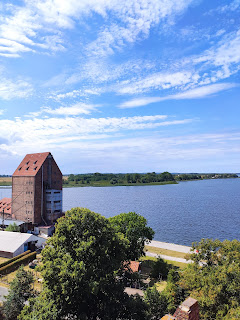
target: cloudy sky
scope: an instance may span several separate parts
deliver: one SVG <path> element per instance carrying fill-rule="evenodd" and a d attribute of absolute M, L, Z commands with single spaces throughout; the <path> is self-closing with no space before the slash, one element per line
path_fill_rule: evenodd
<path fill-rule="evenodd" d="M 5 0 L 0 3 L 0 174 L 11 174 L 26 153 L 51 151 L 63 173 L 108 172 L 146 172 L 150 171 L 191 172 L 240 172 L 240 0 L 47 0 Z"/>

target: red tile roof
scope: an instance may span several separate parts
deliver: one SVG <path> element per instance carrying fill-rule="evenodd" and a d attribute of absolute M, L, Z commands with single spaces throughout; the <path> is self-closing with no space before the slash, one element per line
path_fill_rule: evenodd
<path fill-rule="evenodd" d="M 51 153 L 49 152 L 45 152 L 43 153 L 27 154 L 17 168 L 13 174 L 13 176 L 35 176 L 48 156 Z"/>
<path fill-rule="evenodd" d="M 0 212 L 1 214 L 4 208 L 4 213 L 7 214 L 9 214 L 10 216 L 11 212 L 11 200 L 12 202 L 11 198 L 4 198 L 0 200 Z"/>
<path fill-rule="evenodd" d="M 137 272 L 139 271 L 139 267 L 140 263 L 137 261 L 131 261 L 127 262 L 124 262 L 124 266 L 127 266 L 123 269 L 131 271 L 132 272 Z"/>

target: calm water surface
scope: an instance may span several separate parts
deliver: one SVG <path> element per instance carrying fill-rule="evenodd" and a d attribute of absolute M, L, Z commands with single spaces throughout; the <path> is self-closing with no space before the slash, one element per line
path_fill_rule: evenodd
<path fill-rule="evenodd" d="M 219 179 L 217 180 L 207 180 L 183 182 L 175 185 L 151 186 L 109 187 L 65 188 L 63 192 L 63 209 L 68 210 L 76 206 L 86 207 L 107 217 L 113 216 L 122 212 L 134 211 L 141 214 L 148 220 L 148 224 L 155 230 L 155 240 L 187 245 L 191 245 L 192 241 L 198 241 L 202 238 L 219 238 L 220 240 L 229 239 L 229 240 L 236 239 L 240 240 L 240 179 Z M 11 189 L 5 189 L 1 188 L 0 193 L 2 197 L 7 196 L 11 196 Z"/>

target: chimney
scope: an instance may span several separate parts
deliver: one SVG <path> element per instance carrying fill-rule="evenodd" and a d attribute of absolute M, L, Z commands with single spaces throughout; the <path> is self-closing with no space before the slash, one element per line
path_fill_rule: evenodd
<path fill-rule="evenodd" d="M 198 302 L 196 299 L 189 297 L 178 307 L 173 316 L 177 319 L 175 320 L 199 320 L 199 307 Z"/>

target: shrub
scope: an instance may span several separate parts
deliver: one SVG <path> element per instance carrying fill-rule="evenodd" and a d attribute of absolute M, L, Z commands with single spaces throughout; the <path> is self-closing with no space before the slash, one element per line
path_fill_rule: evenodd
<path fill-rule="evenodd" d="M 24 265 L 28 263 L 36 258 L 36 252 L 32 252 L 20 258 L 19 259 L 12 262 L 5 266 L 0 268 L 0 274 L 4 275 L 5 274 L 9 273 L 15 270 L 21 265 L 23 264 Z"/>
<path fill-rule="evenodd" d="M 0 264 L 0 268 L 1 268 L 11 263 L 16 260 L 17 260 L 22 257 L 30 253 L 31 251 L 32 250 L 28 250 L 23 253 L 4 262 Z"/>

